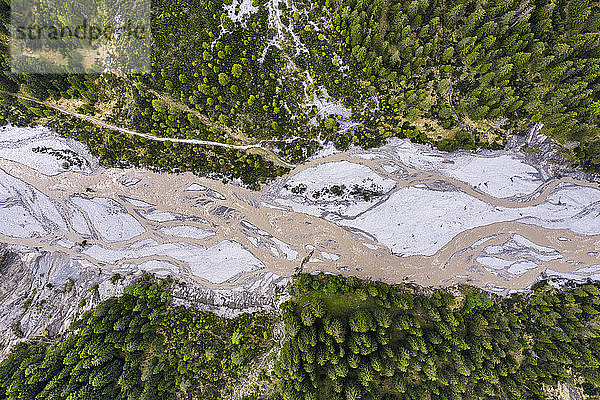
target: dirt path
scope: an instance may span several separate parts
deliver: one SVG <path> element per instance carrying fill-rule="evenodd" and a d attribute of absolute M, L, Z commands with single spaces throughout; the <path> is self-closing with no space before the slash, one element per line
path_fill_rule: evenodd
<path fill-rule="evenodd" d="M 207 116 L 195 109 L 192 109 L 186 105 L 173 99 L 169 96 L 163 95 L 153 89 L 145 87 L 145 89 L 169 106 L 194 115 L 205 125 L 216 129 L 235 139 L 239 140 L 243 142 L 247 142 L 247 138 L 240 132 L 220 123 L 211 121 Z"/>
<path fill-rule="evenodd" d="M 97 126 L 119 132 L 144 138 L 150 140 L 158 141 L 162 142 L 181 143 L 221 147 L 246 151 L 254 149 L 258 149 L 264 154 L 267 159 L 272 161 L 277 165 L 284 166 L 288 168 L 294 168 L 296 165 L 287 162 L 279 157 L 270 149 L 263 147 L 263 142 L 252 144 L 242 145 L 230 144 L 213 141 L 194 139 L 160 137 L 144 133 L 137 132 L 129 129 L 109 124 L 94 117 L 68 110 L 52 103 L 38 100 L 21 94 L 17 94 L 1 91 L 0 93 L 12 96 L 38 104 L 55 110 L 61 113 L 85 120 Z"/>
<path fill-rule="evenodd" d="M 383 0 L 382 4 L 382 8 L 381 15 L 379 22 L 380 26 L 378 37 L 378 43 L 382 43 L 384 39 L 389 26 L 387 16 L 388 18 L 389 6 L 389 1 L 387 0 Z"/>
<path fill-rule="evenodd" d="M 456 112 L 453 106 L 452 101 L 452 95 L 453 91 L 452 86 L 452 80 L 449 80 L 449 84 L 448 99 L 450 109 L 453 116 L 459 127 L 459 128 L 463 129 L 468 132 L 470 132 L 474 129 L 472 127 L 462 121 Z"/>

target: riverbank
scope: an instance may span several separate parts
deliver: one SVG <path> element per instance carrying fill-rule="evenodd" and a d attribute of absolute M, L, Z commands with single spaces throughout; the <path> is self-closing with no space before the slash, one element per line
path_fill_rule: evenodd
<path fill-rule="evenodd" d="M 597 216 L 600 191 L 597 184 L 568 177 L 552 178 L 541 166 L 532 165 L 525 155 L 509 151 L 444 153 L 405 140 L 393 139 L 379 149 L 354 149 L 317 156 L 258 192 L 189 174 L 160 174 L 141 169 L 107 169 L 99 167 L 87 152 L 45 129 L 25 129 L 18 134 L 1 133 L 0 167 L 2 171 L 3 218 L 8 222 L 0 227 L 0 242 L 61 253 L 70 258 L 108 270 L 133 267 L 142 271 L 180 276 L 213 288 L 234 288 L 247 277 L 267 273 L 286 278 L 298 271 L 325 271 L 394 283 L 409 281 L 429 287 L 467 283 L 500 293 L 527 288 L 544 270 L 595 277 L 600 260 L 594 249 L 600 248 L 600 221 Z M 64 160 L 55 155 L 70 151 L 82 160 L 81 167 L 64 165 Z M 41 146 L 50 150 L 33 152 Z M 26 134 L 27 141 L 15 139 Z"/>

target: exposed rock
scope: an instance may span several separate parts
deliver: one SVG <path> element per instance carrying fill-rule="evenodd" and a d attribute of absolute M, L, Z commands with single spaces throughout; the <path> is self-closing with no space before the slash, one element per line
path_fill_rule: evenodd
<path fill-rule="evenodd" d="M 536 123 L 529 128 L 524 136 L 520 136 L 514 135 L 510 136 L 506 146 L 506 150 L 522 152 L 530 164 L 537 165 L 543 169 L 549 177 L 559 178 L 562 177 L 571 177 L 576 179 L 600 182 L 600 177 L 594 175 L 581 170 L 573 166 L 571 161 L 567 160 L 562 153 L 563 147 L 541 132 L 544 125 L 541 123 Z M 567 148 L 573 143 L 567 143 Z"/>
<path fill-rule="evenodd" d="M 584 398 L 583 390 L 579 387 L 561 382 L 559 382 L 557 387 L 553 388 L 546 386 L 545 389 L 545 398 L 549 400 L 583 400 Z"/>
<path fill-rule="evenodd" d="M 241 286 L 230 289 L 213 289 L 200 286 L 196 283 L 192 284 L 188 282 L 180 281 L 172 287 L 173 305 L 181 305 L 194 307 L 200 310 L 213 313 L 222 317 L 233 318 L 243 313 L 262 312 L 276 312 L 276 302 L 277 296 L 282 288 L 287 285 L 291 278 L 283 278 L 270 273 L 254 275 L 243 282 Z"/>
<path fill-rule="evenodd" d="M 122 294 L 124 288 L 141 276 L 143 272 L 134 266 L 110 270 L 99 268 L 85 261 L 70 259 L 58 252 L 38 251 L 18 246 L 0 245 L 0 358 L 19 342 L 32 339 L 43 341 L 66 331 L 72 322 L 82 313 L 108 298 Z M 190 306 L 226 317 L 234 317 L 247 312 L 272 312 L 276 309 L 275 298 L 278 288 L 290 281 L 270 273 L 255 275 L 232 289 L 211 289 L 193 281 L 176 281 L 172 288 L 174 305 Z"/>
<path fill-rule="evenodd" d="M 0 355 L 5 353 L 15 344 L 26 339 L 50 337 L 65 331 L 78 314 L 80 298 L 90 297 L 89 306 L 118 293 L 122 290 L 123 285 L 131 281 L 133 277 L 129 277 L 117 284 L 100 292 L 99 287 L 91 297 L 91 288 L 105 281 L 109 281 L 110 275 L 96 267 L 85 265 L 77 261 L 63 257 L 60 253 L 51 253 L 27 249 L 20 253 L 16 249 L 3 246 L 1 251 L 3 255 L 0 265 Z"/>

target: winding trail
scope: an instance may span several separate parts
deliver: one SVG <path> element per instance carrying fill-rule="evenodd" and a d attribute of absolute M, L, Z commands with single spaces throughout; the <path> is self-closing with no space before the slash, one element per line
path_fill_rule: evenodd
<path fill-rule="evenodd" d="M 453 106 L 452 101 L 452 92 L 453 94 L 452 85 L 452 80 L 449 80 L 449 84 L 448 99 L 449 105 L 451 112 L 459 127 L 460 128 L 465 130 L 469 132 L 473 130 L 473 128 L 467 124 L 462 121 L 456 112 Z"/>
<path fill-rule="evenodd" d="M 100 127 L 151 140 L 163 142 L 180 143 L 211 146 L 248 151 L 248 150 L 257 149 L 269 156 L 268 158 L 276 164 L 290 168 L 295 168 L 296 166 L 285 161 L 275 154 L 271 149 L 265 148 L 262 144 L 267 142 L 259 142 L 255 144 L 241 145 L 232 144 L 196 139 L 172 138 L 164 137 L 160 137 L 144 133 L 137 132 L 132 130 L 107 123 L 94 117 L 68 110 L 49 102 L 41 101 L 21 94 L 17 94 L 3 91 L 0 91 L 1 94 L 9 95 L 20 99 L 33 102 L 55 110 L 64 114 L 84 120 Z"/>

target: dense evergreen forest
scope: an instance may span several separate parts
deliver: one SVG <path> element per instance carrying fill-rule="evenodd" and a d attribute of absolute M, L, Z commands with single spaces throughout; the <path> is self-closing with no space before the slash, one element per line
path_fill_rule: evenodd
<path fill-rule="evenodd" d="M 329 275 L 298 275 L 289 289 L 290 299 L 281 305 L 281 315 L 248 314 L 234 319 L 227 319 L 171 304 L 170 280 L 158 280 L 146 275 L 127 288 L 121 297 L 109 299 L 83 314 L 71 327 L 71 333 L 29 341 L 17 345 L 0 365 L 0 399 L 228 399 L 232 398 L 281 400 L 300 399 L 545 399 L 559 383 L 580 386 L 588 399 L 600 399 L 600 320 L 600 285 L 593 283 L 556 288 L 544 281 L 537 283 L 529 292 L 502 298 L 469 286 L 439 289 L 387 284 Z M 282 345 L 272 331 L 281 321 L 286 327 Z M 235 390 L 246 384 L 246 391 Z"/>
<path fill-rule="evenodd" d="M 275 372 L 280 376 L 283 399 L 549 399 L 549 391 L 560 382 L 580 385 L 591 398 L 599 398 L 600 324 L 597 317 L 600 310 L 600 288 L 596 283 L 557 289 L 545 282 L 538 283 L 530 293 L 500 299 L 472 287 L 456 289 L 429 289 L 413 286 L 393 286 L 350 278 L 302 275 L 291 288 L 292 299 L 282 307 L 287 336 Z"/>
<path fill-rule="evenodd" d="M 194 138 L 227 143 L 247 144 L 267 140 L 263 145 L 291 163 L 301 162 L 328 141 L 343 149 L 350 145 L 377 146 L 390 136 L 407 137 L 416 142 L 426 142 L 448 151 L 459 148 L 502 147 L 508 135 L 521 134 L 535 123 L 544 123 L 543 132 L 566 146 L 563 158 L 596 172 L 600 167 L 600 93 L 600 2 L 588 0 L 380 0 L 255 1 L 256 10 L 238 18 L 239 8 L 230 0 L 153 0 L 151 17 L 153 38 L 152 73 L 138 75 L 100 74 L 73 74 L 47 75 L 21 75 L 9 73 L 8 26 L 2 27 L 0 89 L 2 121 L 23 124 L 46 123 L 89 145 L 106 165 L 144 165 L 160 170 L 184 170 L 228 178 L 240 178 L 250 186 L 286 172 L 286 167 L 264 152 L 247 152 L 202 145 L 156 142 L 111 131 L 65 115 L 39 102 L 51 102 L 131 130 L 163 137 Z M 0 16 L 5 23 L 9 22 L 8 0 L 0 1 Z"/>

